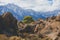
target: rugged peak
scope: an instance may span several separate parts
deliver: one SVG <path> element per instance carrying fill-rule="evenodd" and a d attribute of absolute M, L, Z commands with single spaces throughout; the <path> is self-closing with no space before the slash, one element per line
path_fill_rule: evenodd
<path fill-rule="evenodd" d="M 1 31 L 2 29 L 4 34 L 10 35 L 8 36 L 13 35 L 17 35 L 17 28 L 18 30 L 17 23 L 17 19 L 9 12 L 4 13 L 1 17 L 0 15 L 0 24 L 1 28 L 0 26 L 1 29 Z M 3 30 L 3 29 L 4 29 L 5 30 Z M 7 30 L 8 30 L 8 31 L 7 32 Z"/>
<path fill-rule="evenodd" d="M 7 12 L 3 14 L 2 17 L 6 17 L 11 16 L 13 15 L 9 12 Z"/>
<path fill-rule="evenodd" d="M 10 22 L 15 21 L 16 21 L 16 18 L 11 14 L 13 13 L 7 12 L 2 15 L 2 16 L 4 20 L 10 23 Z"/>

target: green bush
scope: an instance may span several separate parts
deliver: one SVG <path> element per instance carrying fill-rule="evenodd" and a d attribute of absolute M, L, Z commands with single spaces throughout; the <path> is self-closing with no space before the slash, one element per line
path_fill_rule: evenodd
<path fill-rule="evenodd" d="M 21 21 L 24 23 L 29 23 L 34 22 L 33 18 L 30 16 L 25 16 L 23 20 Z"/>

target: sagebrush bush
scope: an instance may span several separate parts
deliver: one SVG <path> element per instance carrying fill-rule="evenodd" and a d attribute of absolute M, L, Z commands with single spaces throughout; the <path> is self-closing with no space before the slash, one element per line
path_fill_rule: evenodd
<path fill-rule="evenodd" d="M 34 22 L 33 18 L 30 16 L 25 16 L 23 20 L 22 21 L 22 22 L 27 23 L 29 23 Z"/>

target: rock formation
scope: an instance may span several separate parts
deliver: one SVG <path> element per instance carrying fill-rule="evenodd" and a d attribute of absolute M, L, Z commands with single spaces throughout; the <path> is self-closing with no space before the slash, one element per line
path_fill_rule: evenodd
<path fill-rule="evenodd" d="M 17 35 L 18 26 L 17 25 L 17 21 L 15 17 L 13 17 L 13 15 L 9 12 L 4 13 L 1 17 L 0 15 L 0 25 L 2 33 L 8 35 L 9 36 L 13 35 Z"/>
<path fill-rule="evenodd" d="M 46 40 L 46 37 L 51 39 L 54 40 L 60 40 L 60 15 L 56 16 L 53 16 L 46 19 L 45 20 L 41 19 L 38 20 L 28 24 L 21 22 L 22 21 L 18 22 L 17 19 L 9 12 L 7 12 L 2 15 L 0 15 L 0 34 L 4 34 L 8 36 L 14 36 L 18 35 L 22 37 L 29 37 L 30 38 L 35 37 L 39 38 L 38 37 L 42 39 L 44 39 L 45 38 Z"/>
<path fill-rule="evenodd" d="M 58 33 L 60 35 L 59 33 L 60 33 L 60 15 L 57 16 L 52 16 L 52 17 L 47 18 L 47 19 L 43 20 L 43 19 L 40 19 L 34 22 L 34 23 L 31 23 L 28 25 L 22 27 L 24 27 L 24 29 L 20 30 L 20 32 L 23 32 L 23 33 L 30 33 L 30 34 L 33 33 L 33 34 L 36 34 L 39 35 L 40 37 L 43 37 L 43 38 L 47 36 L 49 38 L 53 40 L 57 39 L 57 36 L 59 38 Z M 31 24 L 33 24 L 31 25 Z M 33 25 L 33 26 L 32 25 Z M 21 26 L 20 27 L 21 27 Z M 41 36 L 40 35 L 41 35 Z"/>

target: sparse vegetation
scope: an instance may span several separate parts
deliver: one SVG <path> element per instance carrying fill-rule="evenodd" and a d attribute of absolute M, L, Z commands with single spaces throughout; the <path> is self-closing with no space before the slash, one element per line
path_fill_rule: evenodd
<path fill-rule="evenodd" d="M 30 16 L 25 16 L 23 20 L 21 21 L 24 23 L 30 23 L 34 21 L 32 17 Z"/>

